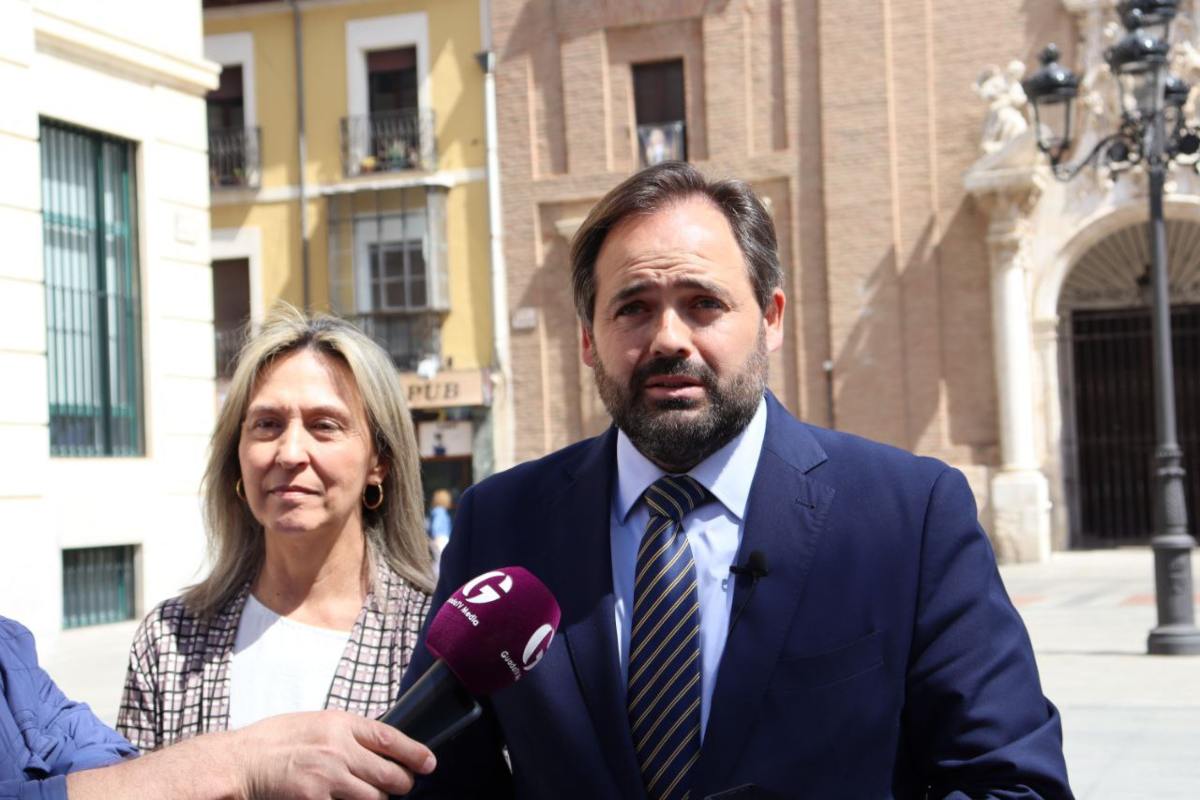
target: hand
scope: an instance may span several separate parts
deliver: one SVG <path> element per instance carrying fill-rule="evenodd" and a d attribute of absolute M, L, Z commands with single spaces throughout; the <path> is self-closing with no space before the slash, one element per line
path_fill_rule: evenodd
<path fill-rule="evenodd" d="M 432 771 L 437 761 L 430 750 L 387 725 L 342 711 L 321 711 L 272 717 L 235 732 L 237 752 L 241 761 L 241 797 L 256 800 L 263 798 L 296 798 L 300 800 L 386 800 L 387 796 L 406 794 L 413 786 L 413 773 L 426 774 Z"/>

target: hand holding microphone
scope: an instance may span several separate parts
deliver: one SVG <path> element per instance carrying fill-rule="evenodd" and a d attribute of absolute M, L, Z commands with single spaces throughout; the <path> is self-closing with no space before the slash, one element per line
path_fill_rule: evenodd
<path fill-rule="evenodd" d="M 380 719 L 433 750 L 452 737 L 482 714 L 477 699 L 517 682 L 538 663 L 549 647 L 562 616 L 554 596 L 541 581 L 522 567 L 502 567 L 475 577 L 455 592 L 438 610 L 427 631 L 425 644 L 437 660 Z"/>

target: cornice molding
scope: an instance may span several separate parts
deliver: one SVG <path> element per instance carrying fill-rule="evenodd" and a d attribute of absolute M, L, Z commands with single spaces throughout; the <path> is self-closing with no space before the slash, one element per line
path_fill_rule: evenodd
<path fill-rule="evenodd" d="M 307 200 L 316 200 L 333 195 L 421 187 L 438 187 L 449 189 L 462 185 L 484 181 L 487 177 L 486 168 L 466 168 L 425 173 L 401 174 L 368 180 L 349 180 L 327 184 L 307 184 L 305 195 Z M 299 187 L 293 184 L 256 189 L 242 188 L 219 188 L 211 191 L 211 206 L 248 205 L 296 201 L 299 197 Z"/>
<path fill-rule="evenodd" d="M 981 157 L 964 175 L 964 188 L 972 195 L 978 198 L 985 198 L 991 195 L 1009 195 L 1018 196 L 1030 194 L 1038 195 L 1045 184 L 1047 168 L 1043 157 L 1037 148 L 1032 130 L 1027 130 L 1012 140 L 1001 150 Z"/>
<path fill-rule="evenodd" d="M 291 4 L 285 0 L 263 0 L 259 2 L 242 5 L 204 9 L 203 14 L 206 21 L 238 19 L 287 14 L 291 14 Z M 301 12 L 311 9 L 316 9 L 365 4 L 369 0 L 299 0 L 298 5 Z"/>
<path fill-rule="evenodd" d="M 1102 10 L 1114 8 L 1119 0 L 1062 0 L 1063 7 L 1070 13 L 1075 14 L 1081 14 L 1096 10 Z"/>
<path fill-rule="evenodd" d="M 580 216 L 574 216 L 563 218 L 555 221 L 554 226 L 557 234 L 565 240 L 570 242 L 584 221 L 584 217 Z"/>
<path fill-rule="evenodd" d="M 1040 192 L 1046 181 L 1044 168 L 1010 168 L 969 174 L 964 183 L 968 192 L 977 197 L 992 194 L 1008 194 L 1017 195 L 1033 192 Z"/>
<path fill-rule="evenodd" d="M 33 21 L 37 50 L 58 52 L 70 57 L 113 66 L 146 78 L 154 82 L 170 85 L 188 93 L 200 95 L 217 87 L 221 66 L 202 58 L 191 59 L 153 49 L 35 7 L 33 14 Z"/>

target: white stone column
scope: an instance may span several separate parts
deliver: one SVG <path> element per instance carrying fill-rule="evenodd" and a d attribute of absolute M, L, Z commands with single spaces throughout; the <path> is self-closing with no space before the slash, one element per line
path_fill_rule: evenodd
<path fill-rule="evenodd" d="M 1034 431 L 1038 438 L 1042 472 L 1049 482 L 1051 510 L 1051 550 L 1067 549 L 1069 542 L 1069 524 L 1068 499 L 1064 493 L 1063 402 L 1059 372 L 1059 319 L 1055 316 L 1050 318 L 1034 319 L 1032 325 L 1034 350 L 1036 355 L 1035 369 L 1041 378 L 1035 388 L 1035 423 L 1041 422 Z"/>
<path fill-rule="evenodd" d="M 1029 234 L 1028 216 L 1040 192 L 1040 177 L 1036 168 L 991 163 L 981 163 L 967 175 L 966 184 L 989 218 L 987 239 L 991 274 L 992 319 L 998 407 L 1001 463 L 991 480 L 992 529 L 990 533 L 999 559 L 1008 562 L 1042 561 L 1049 557 L 1051 524 L 1048 482 L 1039 465 L 1035 419 L 1034 360 L 1025 242 Z"/>
<path fill-rule="evenodd" d="M 1019 230 L 1008 218 L 1013 212 L 1007 208 L 1000 212 L 1000 218 L 993 216 L 988 235 L 990 263 L 994 354 L 999 404 L 1001 468 L 1005 471 L 1024 471 L 1036 469 L 1032 378 L 1032 340 L 1029 317 L 1026 272 L 1021 256 L 1022 239 Z M 1008 205 L 1012 202 L 1007 198 L 995 205 Z"/>
<path fill-rule="evenodd" d="M 27 0 L 0 0 L 0 85 L 5 87 L 4 109 L 0 114 L 0 162 L 5 165 L 4 181 L 0 182 L 0 237 L 4 242 L 4 256 L 0 260 L 0 373 L 4 376 L 5 388 L 0 397 L 0 475 L 0 613 L 20 621 L 36 634 L 40 652 L 53 652 L 61 624 L 60 551 L 45 495 L 50 457 L 49 453 L 45 307 L 37 91 L 32 78 L 35 53 L 33 5 Z"/>

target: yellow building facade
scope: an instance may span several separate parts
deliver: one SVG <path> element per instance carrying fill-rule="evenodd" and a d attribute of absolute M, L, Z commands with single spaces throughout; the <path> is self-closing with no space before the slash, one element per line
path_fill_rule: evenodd
<path fill-rule="evenodd" d="M 484 59 L 486 27 L 478 0 L 303 0 L 297 3 L 204 0 L 205 56 L 222 65 L 221 86 L 208 97 L 214 309 L 219 373 L 227 369 L 246 321 L 253 327 L 277 300 L 350 318 L 388 350 L 400 372 L 418 428 L 427 496 L 440 487 L 456 492 L 494 470 L 497 459 L 492 411 L 500 380 L 493 332 Z"/>

